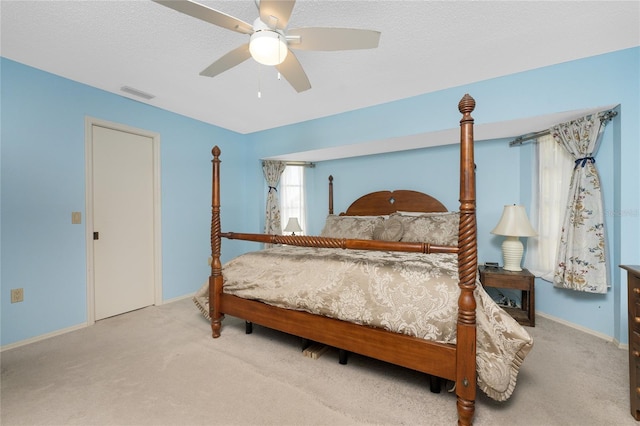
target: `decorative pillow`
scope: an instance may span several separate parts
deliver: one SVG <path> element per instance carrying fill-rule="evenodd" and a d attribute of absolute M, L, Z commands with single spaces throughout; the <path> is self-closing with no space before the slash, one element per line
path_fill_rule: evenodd
<path fill-rule="evenodd" d="M 396 218 L 390 218 L 385 220 L 374 228 L 373 235 L 373 239 L 377 240 L 388 241 L 400 241 L 403 235 L 404 231 L 404 227 L 402 221 Z"/>
<path fill-rule="evenodd" d="M 328 215 L 325 225 L 321 233 L 322 237 L 338 238 L 359 239 L 369 240 L 373 239 L 373 231 L 376 226 L 383 222 L 383 218 L 376 216 L 342 216 Z"/>
<path fill-rule="evenodd" d="M 395 217 L 402 221 L 404 228 L 404 232 L 401 241 L 406 242 L 422 242 L 436 245 L 457 246 L 458 242 L 459 222 L 459 212 L 447 212 L 449 213 L 425 214 L 417 217 L 397 215 Z"/>

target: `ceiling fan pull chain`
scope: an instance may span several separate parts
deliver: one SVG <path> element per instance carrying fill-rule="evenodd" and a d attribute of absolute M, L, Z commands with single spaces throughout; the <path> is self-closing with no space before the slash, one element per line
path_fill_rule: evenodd
<path fill-rule="evenodd" d="M 261 99 L 261 75 L 260 68 L 261 68 L 259 64 L 258 65 L 258 91 L 257 93 L 258 99 Z"/>

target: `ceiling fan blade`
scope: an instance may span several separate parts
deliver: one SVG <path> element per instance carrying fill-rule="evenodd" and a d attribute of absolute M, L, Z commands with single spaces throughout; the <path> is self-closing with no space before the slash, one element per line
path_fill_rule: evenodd
<path fill-rule="evenodd" d="M 292 51 L 290 49 L 283 63 L 276 65 L 277 69 L 285 78 L 297 92 L 302 92 L 311 88 L 308 78 L 301 65 Z"/>
<path fill-rule="evenodd" d="M 259 8 L 260 10 L 260 20 L 272 28 L 283 30 L 287 27 L 289 19 L 292 13 L 293 8 L 295 4 L 295 0 L 260 0 Z"/>
<path fill-rule="evenodd" d="M 370 30 L 343 28 L 331 28 L 309 27 L 291 29 L 287 31 L 287 40 L 290 48 L 301 50 L 326 51 L 345 50 L 364 49 L 377 48 L 381 32 Z"/>
<path fill-rule="evenodd" d="M 212 24 L 234 31 L 244 34 L 253 34 L 253 26 L 241 20 L 193 1 L 181 0 L 152 0 L 155 2 L 185 14 Z"/>
<path fill-rule="evenodd" d="M 243 62 L 251 57 L 249 50 L 249 44 L 247 43 L 227 53 L 209 66 L 200 73 L 201 76 L 213 77 Z"/>

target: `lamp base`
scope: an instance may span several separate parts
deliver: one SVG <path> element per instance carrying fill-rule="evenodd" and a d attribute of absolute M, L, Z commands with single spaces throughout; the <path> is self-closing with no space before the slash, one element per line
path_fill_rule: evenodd
<path fill-rule="evenodd" d="M 509 271 L 522 271 L 521 264 L 523 253 L 523 245 L 519 238 L 514 236 L 507 236 L 504 241 L 502 245 L 502 249 L 503 255 L 504 265 L 503 269 Z"/>

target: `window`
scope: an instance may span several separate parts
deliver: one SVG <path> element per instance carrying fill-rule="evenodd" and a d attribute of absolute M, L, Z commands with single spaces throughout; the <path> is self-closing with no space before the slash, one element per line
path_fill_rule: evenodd
<path fill-rule="evenodd" d="M 282 225 L 283 230 L 286 226 L 289 218 L 294 217 L 298 218 L 302 230 L 301 234 L 305 234 L 306 230 L 306 206 L 304 190 L 304 166 L 291 165 L 287 165 L 281 177 L 280 184 L 280 205 Z"/>
<path fill-rule="evenodd" d="M 574 163 L 571 155 L 560 144 L 556 143 L 551 135 L 546 135 L 539 138 L 537 142 L 535 164 L 533 169 L 534 175 L 532 179 L 533 186 L 532 190 L 531 217 L 533 227 L 538 231 L 538 237 L 531 237 L 527 239 L 527 255 L 525 265 L 533 274 L 553 283 L 556 262 L 557 250 L 561 233 L 562 224 L 568 200 L 568 190 Z"/>

